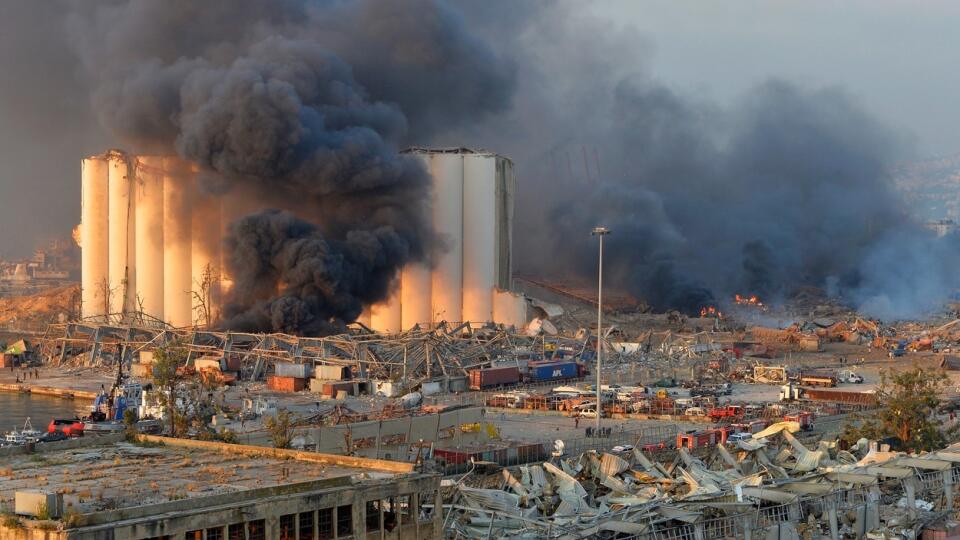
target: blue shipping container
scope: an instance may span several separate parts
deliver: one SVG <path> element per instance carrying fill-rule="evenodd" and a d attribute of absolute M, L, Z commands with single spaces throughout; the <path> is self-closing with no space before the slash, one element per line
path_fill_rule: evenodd
<path fill-rule="evenodd" d="M 576 362 L 557 362 L 553 363 L 536 365 L 530 365 L 530 377 L 535 380 L 542 381 L 557 379 L 577 378 L 578 371 Z"/>

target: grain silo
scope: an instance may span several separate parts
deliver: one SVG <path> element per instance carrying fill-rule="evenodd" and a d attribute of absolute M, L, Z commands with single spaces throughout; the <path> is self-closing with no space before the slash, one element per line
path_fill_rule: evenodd
<path fill-rule="evenodd" d="M 463 321 L 482 322 L 493 320 L 493 290 L 496 280 L 496 166 L 497 156 L 489 154 L 468 154 L 463 156 L 464 169 L 463 220 Z"/>
<path fill-rule="evenodd" d="M 434 230 L 442 246 L 431 266 L 420 263 L 411 264 L 402 270 L 398 288 L 391 300 L 371 308 L 371 328 L 380 331 L 393 331 L 397 325 L 395 309 L 400 309 L 400 329 L 406 330 L 417 324 L 431 324 L 443 321 L 482 323 L 493 321 L 517 325 L 526 324 L 526 303 L 523 297 L 510 292 L 512 277 L 512 228 L 515 181 L 512 161 L 492 153 L 461 148 L 447 149 L 414 149 L 406 151 L 423 161 L 433 180 L 432 213 Z"/>
<path fill-rule="evenodd" d="M 220 197 L 205 192 L 194 182 L 193 188 L 194 192 L 192 212 L 191 262 L 192 266 L 192 311 L 194 324 L 198 326 L 208 326 L 219 319 L 221 295 L 220 284 L 221 270 L 222 210 Z"/>
<path fill-rule="evenodd" d="M 109 166 L 109 192 L 108 197 L 109 219 L 109 268 L 110 312 L 122 318 L 125 314 L 135 311 L 135 213 L 133 197 L 134 193 L 132 178 L 129 172 L 129 160 L 127 154 L 113 149 L 107 155 Z"/>
<path fill-rule="evenodd" d="M 81 161 L 81 223 L 80 234 L 81 256 L 81 306 L 82 318 L 93 319 L 106 315 L 109 311 L 103 292 L 109 283 L 109 260 L 108 161 L 105 155 L 87 157 Z"/>
<path fill-rule="evenodd" d="M 398 285 L 386 301 L 370 307 L 370 328 L 380 332 L 389 333 L 394 333 L 399 332 L 403 329 L 402 324 L 402 310 L 399 287 Z"/>
<path fill-rule="evenodd" d="M 135 265 L 138 270 L 136 284 L 136 297 L 139 309 L 147 316 L 164 321 L 164 227 L 163 158 L 159 156 L 139 156 L 135 161 L 135 217 L 136 235 L 135 248 L 136 252 Z"/>
<path fill-rule="evenodd" d="M 178 158 L 164 157 L 163 165 L 163 320 L 174 327 L 192 326 L 192 271 L 191 252 L 192 202 L 193 174 L 188 165 Z"/>
<path fill-rule="evenodd" d="M 462 155 L 454 152 L 432 154 L 430 172 L 433 178 L 433 189 L 432 206 L 434 230 L 443 244 L 443 250 L 437 255 L 432 274 L 431 293 L 431 301 L 433 322 L 462 320 L 463 258 L 463 175 L 464 170 Z"/>

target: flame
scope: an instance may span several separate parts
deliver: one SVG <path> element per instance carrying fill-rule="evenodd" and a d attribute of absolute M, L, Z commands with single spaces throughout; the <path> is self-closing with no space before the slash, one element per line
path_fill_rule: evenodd
<path fill-rule="evenodd" d="M 734 302 L 738 305 L 751 305 L 759 307 L 763 307 L 764 304 L 759 299 L 756 295 L 743 296 L 736 294 L 734 298 Z"/>
<path fill-rule="evenodd" d="M 703 318 L 710 317 L 723 318 L 723 313 L 713 306 L 707 306 L 700 309 L 700 317 Z"/>

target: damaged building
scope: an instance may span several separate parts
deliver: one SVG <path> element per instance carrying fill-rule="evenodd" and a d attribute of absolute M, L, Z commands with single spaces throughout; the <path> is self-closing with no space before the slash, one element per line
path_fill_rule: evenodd
<path fill-rule="evenodd" d="M 557 457 L 540 465 L 523 466 L 493 474 L 470 474 L 448 488 L 453 510 L 446 520 L 461 538 L 555 538 L 708 539 L 873 538 L 877 539 L 916 538 L 924 530 L 954 530 L 954 486 L 960 478 L 960 445 L 921 455 L 908 455 L 876 447 L 864 440 L 848 450 L 841 450 L 836 443 L 814 439 L 801 443 L 797 425 L 784 421 L 732 446 L 718 445 L 694 454 L 682 448 L 655 461 L 636 449 L 615 453 L 588 453 L 570 457 Z"/>

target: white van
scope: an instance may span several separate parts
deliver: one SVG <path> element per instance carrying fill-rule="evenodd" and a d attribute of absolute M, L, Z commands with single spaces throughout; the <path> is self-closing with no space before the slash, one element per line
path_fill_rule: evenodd
<path fill-rule="evenodd" d="M 706 412 L 702 408 L 698 407 L 690 407 L 684 411 L 684 415 L 689 416 L 702 417 L 706 416 Z"/>

